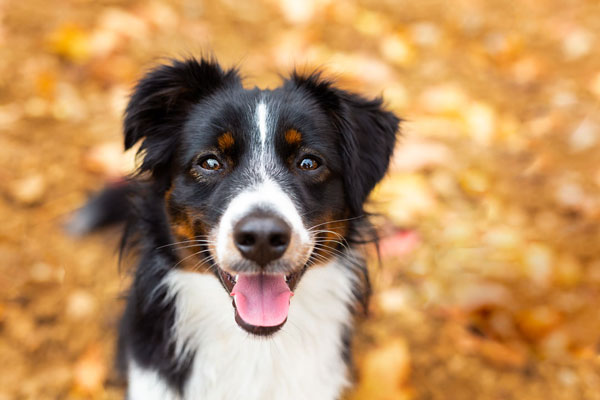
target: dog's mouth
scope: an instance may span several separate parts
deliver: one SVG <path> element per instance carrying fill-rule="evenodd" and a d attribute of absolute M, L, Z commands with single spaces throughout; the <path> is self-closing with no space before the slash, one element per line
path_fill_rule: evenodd
<path fill-rule="evenodd" d="M 269 335 L 279 330 L 287 320 L 291 298 L 294 290 L 306 269 L 305 267 L 289 275 L 256 273 L 256 274 L 243 273 L 232 275 L 218 267 L 219 277 L 227 290 L 233 298 L 232 304 L 235 311 L 235 320 L 240 327 L 250 333 L 258 335 Z"/>

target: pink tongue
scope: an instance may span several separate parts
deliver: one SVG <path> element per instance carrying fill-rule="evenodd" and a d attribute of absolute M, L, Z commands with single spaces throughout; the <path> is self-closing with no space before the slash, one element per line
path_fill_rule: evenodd
<path fill-rule="evenodd" d="M 239 316 L 247 323 L 251 325 L 267 327 L 280 325 L 287 318 L 290 298 L 293 294 L 285 281 L 284 275 L 256 275 L 240 274 L 236 283 L 231 293 L 234 299 Z"/>

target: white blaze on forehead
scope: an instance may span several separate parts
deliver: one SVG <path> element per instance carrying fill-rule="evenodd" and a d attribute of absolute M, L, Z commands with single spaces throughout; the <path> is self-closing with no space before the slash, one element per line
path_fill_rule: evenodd
<path fill-rule="evenodd" d="M 260 136 L 261 145 L 262 151 L 264 151 L 267 137 L 267 107 L 265 103 L 261 101 L 257 107 L 256 115 L 258 128 Z"/>
<path fill-rule="evenodd" d="M 270 132 L 270 117 L 268 107 L 264 101 L 260 101 L 256 106 L 255 119 L 257 130 L 257 135 L 255 135 L 259 149 L 253 156 L 256 162 L 255 163 L 258 167 L 258 174 L 262 180 L 267 180 L 268 178 L 267 170 L 269 165 L 273 162 L 270 149 L 267 148 L 267 143 Z"/>

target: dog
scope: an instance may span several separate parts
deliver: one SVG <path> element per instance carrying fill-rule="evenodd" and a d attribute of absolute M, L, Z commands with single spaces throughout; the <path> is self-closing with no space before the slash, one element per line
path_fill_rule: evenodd
<path fill-rule="evenodd" d="M 116 188 L 108 189 L 80 213 L 89 225 L 99 226 L 104 219 L 112 221 L 130 215 L 123 243 L 136 247 L 139 259 L 121 323 L 118 342 L 120 363 L 128 379 L 127 400 L 215 399 L 276 400 L 338 399 L 352 381 L 351 343 L 356 316 L 365 310 L 370 291 L 368 274 L 361 244 L 372 239 L 372 230 L 363 207 L 369 193 L 386 173 L 399 131 L 400 119 L 384 108 L 382 98 L 368 99 L 338 88 L 318 71 L 308 74 L 293 72 L 276 90 L 245 89 L 237 69 L 224 69 L 213 59 L 172 60 L 153 69 L 138 82 L 126 109 L 124 121 L 125 149 L 139 143 L 140 166 L 135 178 Z"/>

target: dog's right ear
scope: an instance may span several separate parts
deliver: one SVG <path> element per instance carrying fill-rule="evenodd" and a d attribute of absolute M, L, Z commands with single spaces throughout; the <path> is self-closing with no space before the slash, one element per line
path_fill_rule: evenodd
<path fill-rule="evenodd" d="M 214 61 L 190 58 L 182 61 L 173 59 L 169 64 L 158 66 L 145 75 L 136 86 L 126 109 L 124 122 L 125 150 L 129 149 L 139 141 L 143 140 L 138 153 L 143 158 L 138 172 L 150 171 L 155 178 L 163 178 L 168 174 L 174 152 L 178 144 L 182 128 L 187 118 L 190 108 L 218 89 L 231 85 L 240 85 L 240 78 L 235 69 L 225 71 Z"/>

